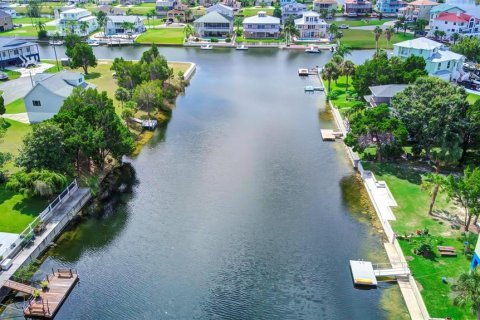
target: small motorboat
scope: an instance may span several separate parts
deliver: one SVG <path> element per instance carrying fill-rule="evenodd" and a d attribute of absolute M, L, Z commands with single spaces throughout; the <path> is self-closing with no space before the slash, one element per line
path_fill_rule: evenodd
<path fill-rule="evenodd" d="M 64 41 L 60 40 L 53 40 L 49 41 L 49 44 L 55 46 L 59 46 L 64 44 Z"/>
<path fill-rule="evenodd" d="M 98 42 L 94 41 L 92 42 L 88 42 L 88 45 L 91 46 L 100 46 L 100 44 Z"/>
<path fill-rule="evenodd" d="M 212 50 L 213 48 L 214 47 L 210 44 L 205 44 L 207 45 L 201 45 L 200 49 L 203 50 Z"/>
<path fill-rule="evenodd" d="M 313 47 L 313 46 L 308 48 L 304 51 L 307 53 L 314 53 L 316 54 L 321 53 L 320 49 L 317 47 Z"/>
<path fill-rule="evenodd" d="M 238 45 L 236 48 L 236 50 L 247 50 L 249 49 L 248 46 L 244 45 Z"/>

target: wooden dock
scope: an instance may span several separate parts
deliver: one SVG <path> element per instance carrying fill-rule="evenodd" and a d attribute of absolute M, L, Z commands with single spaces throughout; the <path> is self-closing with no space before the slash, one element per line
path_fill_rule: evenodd
<path fill-rule="evenodd" d="M 334 141 L 338 138 L 339 138 L 343 137 L 343 133 L 341 131 L 330 129 L 321 129 L 321 135 L 323 140 L 326 141 Z"/>
<path fill-rule="evenodd" d="M 154 119 L 143 120 L 136 118 L 131 117 L 130 120 L 137 123 L 141 124 L 142 128 L 145 129 L 154 131 L 158 124 L 158 121 Z"/>
<path fill-rule="evenodd" d="M 68 296 L 71 291 L 79 280 L 78 274 L 74 271 L 70 269 L 59 269 L 47 277 L 48 283 L 49 281 L 48 288 L 44 291 L 37 289 L 40 295 L 36 298 L 31 298 L 24 310 L 24 314 L 25 318 L 40 319 L 52 319 L 56 314 Z"/>

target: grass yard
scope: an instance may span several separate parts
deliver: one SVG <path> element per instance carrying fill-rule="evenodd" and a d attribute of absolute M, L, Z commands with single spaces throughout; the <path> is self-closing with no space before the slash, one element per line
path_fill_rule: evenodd
<path fill-rule="evenodd" d="M 17 71 L 6 69 L 2 69 L 4 70 L 0 70 L 2 72 L 8 75 L 8 79 L 4 80 L 1 80 L 0 82 L 3 81 L 13 80 L 19 78 L 21 75 L 21 73 Z"/>
<path fill-rule="evenodd" d="M 420 283 L 422 295 L 431 316 L 435 318 L 469 319 L 473 318 L 468 309 L 460 308 L 453 305 L 451 285 L 458 277 L 462 273 L 468 270 L 469 264 L 469 259 L 463 256 L 463 243 L 457 239 L 461 235 L 461 231 L 452 229 L 448 223 L 432 217 L 428 215 L 428 207 L 430 200 L 429 190 L 421 190 L 422 174 L 404 165 L 388 163 L 364 163 L 364 168 L 373 171 L 377 179 L 386 181 L 399 206 L 392 208 L 397 220 L 390 222 L 394 230 L 399 236 L 427 228 L 432 236 L 434 249 L 438 245 L 453 246 L 457 248 L 458 257 L 442 257 L 437 253 L 433 259 L 426 258 L 416 255 L 411 251 L 416 245 L 405 240 L 399 240 L 410 267 L 416 279 Z M 437 198 L 434 211 L 452 212 L 455 208 L 448 200 L 445 194 L 440 193 Z M 447 277 L 449 284 L 444 284 L 441 277 Z"/>
<path fill-rule="evenodd" d="M 341 43 L 348 46 L 352 49 L 375 49 L 375 36 L 373 31 L 367 30 L 359 30 L 349 29 L 340 31 L 343 32 L 343 37 L 340 39 Z M 403 41 L 412 39 L 415 37 L 411 34 L 395 33 L 392 37 L 390 43 L 387 43 L 386 35 L 382 35 L 379 41 L 379 48 L 384 49 L 393 49 L 393 44 Z"/>
<path fill-rule="evenodd" d="M 285 43 L 285 39 L 284 37 L 273 39 L 255 39 L 249 38 L 247 39 L 243 37 L 243 35 L 241 36 L 237 36 L 235 41 L 237 42 L 254 43 Z"/>
<path fill-rule="evenodd" d="M 340 76 L 336 83 L 331 80 L 330 87 L 330 92 L 337 92 L 337 98 L 331 100 L 334 106 L 335 106 L 340 110 L 344 112 L 351 108 L 357 101 L 353 98 L 356 94 L 353 85 L 351 84 L 352 80 L 349 76 L 349 84 L 348 91 L 352 93 L 347 95 L 346 86 L 346 76 Z M 327 89 L 328 87 L 328 82 L 324 79 L 324 84 Z"/>
<path fill-rule="evenodd" d="M 0 187 L 0 232 L 19 233 L 23 231 L 35 218 L 48 205 L 48 201 L 38 198 L 28 198 L 21 194 L 6 189 L 3 183 Z"/>
<path fill-rule="evenodd" d="M 126 12 L 128 12 L 127 11 L 133 15 L 145 15 L 150 11 L 153 9 L 155 9 L 155 3 L 152 3 L 153 6 L 146 6 L 136 5 L 131 7 L 125 6 L 118 7 Z"/>
<path fill-rule="evenodd" d="M 18 17 L 13 19 L 13 23 L 16 24 L 34 24 L 40 21 L 44 23 L 46 23 L 51 21 L 54 19 L 44 17 L 36 18 L 32 18 L 24 16 L 25 17 Z"/>
<path fill-rule="evenodd" d="M 364 19 L 360 20 L 354 20 L 336 21 L 332 22 L 339 26 L 343 24 L 347 25 L 351 27 L 369 26 L 373 26 L 382 25 L 387 22 L 392 20 L 387 19 L 377 20 L 379 19 L 371 20 L 366 20 Z"/>
<path fill-rule="evenodd" d="M 21 98 L 18 99 L 6 105 L 6 114 L 13 114 L 22 113 L 26 112 L 26 108 L 24 102 L 25 101 Z"/>
<path fill-rule="evenodd" d="M 22 143 L 24 136 L 32 130 L 30 125 L 22 123 L 8 119 L 5 119 L 6 127 L 6 132 L 4 137 L 0 141 L 0 150 L 3 152 L 8 152 L 15 156 L 18 154 L 18 150 Z"/>
<path fill-rule="evenodd" d="M 42 2 L 40 6 L 40 13 L 43 14 L 53 15 L 54 14 L 54 10 L 55 8 L 64 6 L 68 3 L 56 2 Z M 24 6 L 17 6 L 13 8 L 16 10 L 17 14 L 26 15 L 27 11 L 27 7 L 26 5 Z"/>
<path fill-rule="evenodd" d="M 15 29 L 3 32 L 0 33 L 0 36 L 26 36 L 37 37 L 38 31 L 34 26 L 23 26 L 20 28 L 15 28 Z M 56 30 L 56 26 L 47 26 L 44 28 L 48 31 L 52 31 Z"/>
<path fill-rule="evenodd" d="M 244 8 L 239 10 L 238 15 L 242 15 L 245 17 L 255 16 L 260 11 L 265 11 L 267 15 L 273 15 L 273 12 L 274 8 L 272 7 L 267 7 L 263 8 L 259 7 L 247 7 L 249 8 Z"/>
<path fill-rule="evenodd" d="M 451 285 L 454 284 L 460 274 L 469 270 L 470 257 L 463 255 L 463 243 L 457 239 L 432 236 L 435 257 L 427 258 L 414 254 L 412 251 L 415 245 L 412 241 L 398 240 L 405 255 L 409 261 L 409 265 L 416 280 L 423 289 L 421 293 L 429 313 L 432 318 L 448 318 L 457 320 L 466 319 L 473 319 L 474 315 L 470 311 L 470 309 L 458 307 L 453 305 Z M 456 247 L 457 257 L 441 257 L 436 247 L 438 245 Z M 447 278 L 447 284 L 442 282 L 443 277 Z"/>
<path fill-rule="evenodd" d="M 480 100 L 480 95 L 473 94 L 471 93 L 467 93 L 467 101 L 471 104 L 475 103 L 479 98 Z"/>
<path fill-rule="evenodd" d="M 183 28 L 159 28 L 157 29 L 149 29 L 144 33 L 137 38 L 136 41 L 137 43 L 146 44 L 163 44 L 178 45 L 182 45 L 184 40 L 185 35 Z"/>

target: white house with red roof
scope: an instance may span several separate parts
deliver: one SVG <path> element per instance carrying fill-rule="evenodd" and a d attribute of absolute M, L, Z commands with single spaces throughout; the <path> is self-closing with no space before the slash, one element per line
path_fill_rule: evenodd
<path fill-rule="evenodd" d="M 429 35 L 433 36 L 436 31 L 441 31 L 445 32 L 447 39 L 451 38 L 451 34 L 457 33 L 463 36 L 480 36 L 480 20 L 474 16 L 460 11 L 456 12 L 443 12 L 439 13 L 436 17 L 430 20 L 430 28 Z"/>

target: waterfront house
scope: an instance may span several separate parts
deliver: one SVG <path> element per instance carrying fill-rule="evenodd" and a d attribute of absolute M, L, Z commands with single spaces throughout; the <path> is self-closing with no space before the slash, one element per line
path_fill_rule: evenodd
<path fill-rule="evenodd" d="M 107 16 L 105 29 L 107 35 L 133 34 L 138 34 L 144 32 L 145 28 L 143 18 L 138 16 Z M 132 23 L 134 27 L 130 30 L 126 30 L 124 27 L 125 22 Z"/>
<path fill-rule="evenodd" d="M 407 6 L 408 2 L 401 0 L 378 0 L 376 4 L 377 6 L 378 11 L 386 15 L 393 15 L 397 16 L 400 9 Z"/>
<path fill-rule="evenodd" d="M 295 19 L 302 16 L 303 13 L 307 11 L 307 7 L 306 5 L 301 3 L 297 3 L 296 1 L 292 1 L 287 3 L 286 3 L 281 6 L 282 16 L 282 21 L 285 23 L 286 20 L 291 19 Z"/>
<path fill-rule="evenodd" d="M 269 16 L 263 11 L 259 11 L 257 15 L 255 16 L 245 18 L 243 22 L 244 34 L 244 38 L 265 39 L 274 39 L 280 37 L 280 19 L 276 17 Z"/>
<path fill-rule="evenodd" d="M 234 9 L 228 6 L 224 5 L 220 3 L 218 3 L 206 9 L 206 13 L 209 13 L 215 11 L 225 16 L 232 17 L 233 19 L 234 13 Z"/>
<path fill-rule="evenodd" d="M 411 2 L 406 6 L 399 9 L 398 15 L 404 17 L 408 21 L 414 21 L 418 19 L 424 19 L 428 20 L 430 16 L 430 11 L 439 3 L 428 0 L 417 0 L 412 2 Z"/>
<path fill-rule="evenodd" d="M 167 20 L 171 22 L 179 22 L 183 23 L 187 21 L 190 17 L 190 15 L 187 19 L 187 16 L 184 10 L 173 9 L 167 12 Z"/>
<path fill-rule="evenodd" d="M 272 6 L 273 0 L 256 0 L 255 2 L 255 6 L 265 7 Z"/>
<path fill-rule="evenodd" d="M 0 32 L 11 30 L 13 29 L 13 27 L 12 16 L 4 11 L 2 10 L 0 10 Z"/>
<path fill-rule="evenodd" d="M 9 3 L 0 3 L 0 10 L 5 12 L 11 16 L 11 18 L 15 18 L 17 17 L 17 13 L 15 9 L 11 7 Z"/>
<path fill-rule="evenodd" d="M 96 17 L 92 15 L 90 11 L 80 8 L 73 8 L 75 9 L 70 9 L 60 12 L 60 19 L 57 26 L 60 34 L 64 36 L 69 33 L 73 33 L 82 36 L 87 35 L 93 32 L 98 29 L 98 23 Z M 87 29 L 82 31 L 82 25 L 86 23 Z"/>
<path fill-rule="evenodd" d="M 424 57 L 426 64 L 426 70 L 430 75 L 439 77 L 445 80 L 450 81 L 456 80 L 462 77 L 464 72 L 463 72 L 462 67 L 465 60 L 465 57 L 449 50 L 444 44 L 422 37 L 394 44 L 394 50 L 393 55 L 403 58 L 406 58 L 412 55 Z"/>
<path fill-rule="evenodd" d="M 325 20 L 320 17 L 319 13 L 311 11 L 309 11 L 302 14 L 302 17 L 295 20 L 295 25 L 298 30 L 300 34 L 299 36 L 300 40 L 308 40 L 324 38 L 328 38 L 328 25 Z"/>
<path fill-rule="evenodd" d="M 217 11 L 212 11 L 197 19 L 194 22 L 194 27 L 196 32 L 198 36 L 203 37 L 225 37 L 228 35 L 233 33 L 233 17 L 227 16 L 222 14 Z"/>
<path fill-rule="evenodd" d="M 24 100 L 25 105 L 30 123 L 40 122 L 51 118 L 58 113 L 66 98 L 69 97 L 72 92 L 75 88 L 80 88 L 84 89 L 96 87 L 84 80 L 84 75 L 78 72 L 64 71 L 53 74 L 44 73 L 38 74 L 33 77 L 34 84 L 32 89 L 25 95 Z"/>
<path fill-rule="evenodd" d="M 38 44 L 26 40 L 11 38 L 0 38 L 0 65 L 2 68 L 7 66 L 18 65 L 25 65 L 30 62 L 40 61 L 40 57 L 39 53 Z"/>
<path fill-rule="evenodd" d="M 431 24 L 431 20 L 435 19 L 439 14 L 444 12 L 455 13 L 459 12 L 462 13 L 466 13 L 466 11 L 461 8 L 460 7 L 444 3 L 438 5 L 433 7 L 430 11 L 430 14 L 429 19 Z"/>
<path fill-rule="evenodd" d="M 371 2 L 366 0 L 346 0 L 345 4 L 344 5 L 344 14 L 348 16 L 354 16 L 367 15 L 371 14 L 373 10 Z"/>
<path fill-rule="evenodd" d="M 336 10 L 337 10 L 338 4 L 336 0 L 315 0 L 313 3 L 313 11 L 319 12 L 319 13 L 323 10 L 327 10 L 327 11 L 330 15 L 333 11 L 333 15 Z"/>
<path fill-rule="evenodd" d="M 97 6 L 97 11 L 99 11 L 103 12 L 108 16 L 121 16 L 126 15 L 125 11 L 117 7 L 114 7 L 106 5 L 102 5 L 98 7 Z"/>
<path fill-rule="evenodd" d="M 222 4 L 231 8 L 236 11 L 240 9 L 241 7 L 241 3 L 240 1 L 232 0 L 223 0 L 222 3 Z"/>
<path fill-rule="evenodd" d="M 215 0 L 199 0 L 199 2 L 198 2 L 200 6 L 206 7 L 206 8 L 214 4 L 215 2 Z"/>
<path fill-rule="evenodd" d="M 441 12 L 430 20 L 430 25 L 429 36 L 434 36 L 436 31 L 443 31 L 445 34 L 447 39 L 451 39 L 452 34 L 457 33 L 463 36 L 479 36 L 480 19 L 468 14 L 461 12 L 461 9 L 454 12 Z"/>
<path fill-rule="evenodd" d="M 369 103 L 371 107 L 375 107 L 380 104 L 384 103 L 390 106 L 391 104 L 391 100 L 394 95 L 404 90 L 408 86 L 404 84 L 388 84 L 390 85 L 385 85 L 373 86 L 369 87 L 370 91 L 371 91 L 371 95 L 364 96 L 364 99 Z"/>
<path fill-rule="evenodd" d="M 162 16 L 166 16 L 168 12 L 169 11 L 174 9 L 177 5 L 177 1 L 175 0 L 157 0 L 155 6 L 155 8 L 157 15 Z"/>

